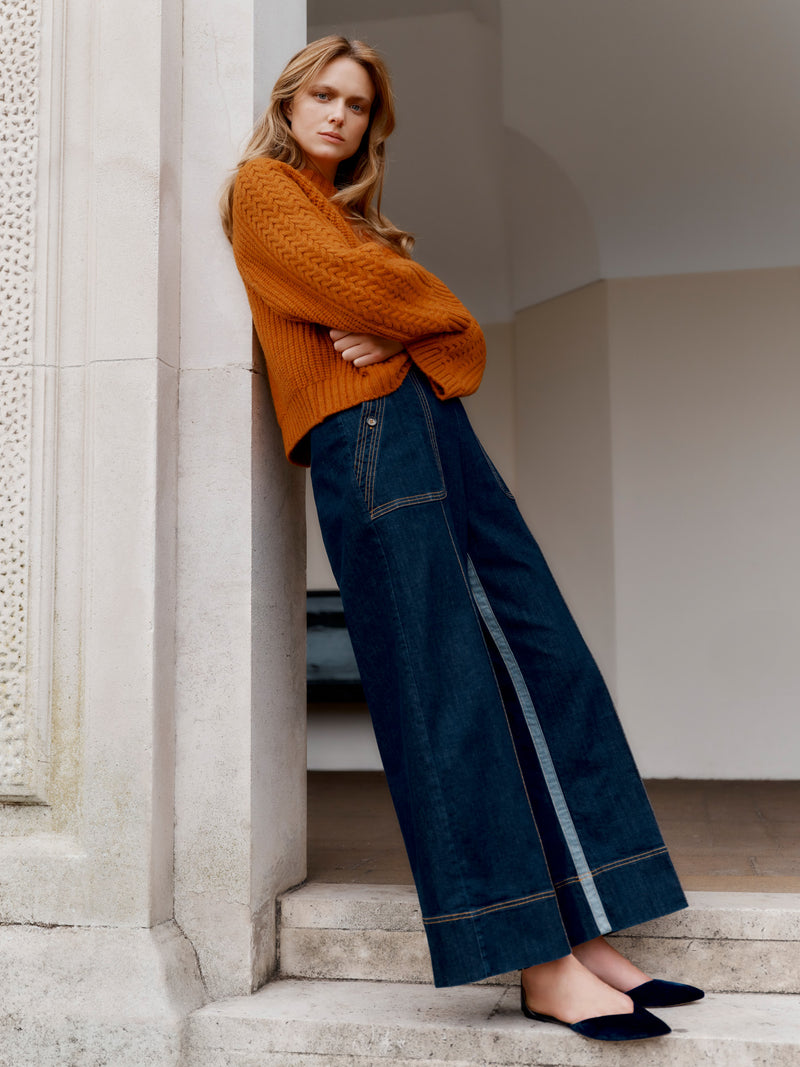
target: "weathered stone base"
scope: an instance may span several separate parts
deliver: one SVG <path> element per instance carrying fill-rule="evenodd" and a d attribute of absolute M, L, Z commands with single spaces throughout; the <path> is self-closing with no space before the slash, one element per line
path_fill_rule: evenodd
<path fill-rule="evenodd" d="M 151 928 L 0 926 L 0 1067 L 176 1067 L 181 1061 L 182 1036 L 187 1015 L 207 1001 L 194 951 L 174 921 Z"/>
<path fill-rule="evenodd" d="M 209 1005 L 194 1013 L 187 1022 L 186 1067 L 361 1067 L 434 1067 L 537 1067 L 586 1067 L 600 1065 L 634 1067 L 690 1067 L 714 1063 L 732 1067 L 787 1067 L 800 1059 L 800 997 L 750 994 L 713 994 L 704 1001 L 659 1012 L 674 1030 L 666 1037 L 624 1045 L 589 1041 L 556 1024 L 528 1022 L 520 1013 L 518 990 L 489 985 L 445 989 L 383 982 L 283 980 L 270 984 L 249 998 L 237 998 Z"/>
<path fill-rule="evenodd" d="M 209 1002 L 191 945 L 174 921 L 152 928 L 0 926 L 0 1067 L 292 1067 L 423 1067 L 583 1067 L 620 1064 L 620 1046 L 589 1042 L 556 1025 L 529 1022 L 521 1016 L 516 986 L 484 984 L 443 990 L 409 981 L 279 979 L 251 995 Z M 659 1012 L 674 1029 L 670 1037 L 625 1046 L 625 1067 L 688 1067 L 715 1062 L 730 1067 L 782 1067 L 800 1062 L 800 997 L 788 993 L 712 992 L 704 1001 Z M 694 908 L 676 920 L 647 924 L 645 941 L 659 963 L 658 948 L 691 957 L 693 978 L 697 941 L 719 936 L 728 953 L 751 940 L 754 953 L 797 945 L 795 900 L 743 901 L 697 897 Z M 283 919 L 307 930 L 335 922 L 367 933 L 379 918 L 390 933 L 416 936 L 414 902 L 398 887 L 310 887 L 284 899 Z M 735 982 L 762 984 L 762 967 L 740 973 L 734 969 Z M 784 952 L 773 971 L 789 966 Z M 368 941 L 366 962 L 375 948 Z"/>

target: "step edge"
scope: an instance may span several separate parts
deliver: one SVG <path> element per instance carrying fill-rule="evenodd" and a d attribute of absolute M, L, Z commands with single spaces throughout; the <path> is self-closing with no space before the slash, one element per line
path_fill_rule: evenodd
<path fill-rule="evenodd" d="M 707 891 L 686 893 L 690 908 L 626 929 L 623 936 L 657 938 L 669 940 L 703 937 L 729 940 L 800 941 L 800 894 L 753 894 Z M 413 886 L 355 886 L 348 884 L 308 883 L 280 897 L 280 923 L 284 929 L 373 929 L 380 923 L 378 911 L 387 911 L 393 915 L 387 932 L 414 932 L 422 929 L 421 916 Z"/>

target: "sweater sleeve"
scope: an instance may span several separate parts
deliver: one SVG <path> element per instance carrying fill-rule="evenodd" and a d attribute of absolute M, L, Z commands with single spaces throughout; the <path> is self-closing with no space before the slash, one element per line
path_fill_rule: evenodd
<path fill-rule="evenodd" d="M 421 266 L 372 241 L 354 243 L 325 212 L 337 208 L 316 204 L 286 167 L 258 159 L 243 167 L 237 180 L 234 199 L 234 253 L 244 280 L 270 308 L 284 317 L 356 332 L 371 333 L 409 344 L 434 335 L 474 333 L 476 324 L 468 311 L 446 286 Z M 442 338 L 437 338 L 436 347 L 441 350 Z"/>

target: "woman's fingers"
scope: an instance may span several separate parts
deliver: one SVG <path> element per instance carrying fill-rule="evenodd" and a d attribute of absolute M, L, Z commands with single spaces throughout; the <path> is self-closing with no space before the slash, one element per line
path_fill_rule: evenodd
<path fill-rule="evenodd" d="M 375 348 L 369 344 L 368 340 L 357 335 L 350 335 L 335 342 L 334 346 L 344 359 L 352 361 L 359 357 L 375 351 Z"/>
<path fill-rule="evenodd" d="M 356 357 L 353 361 L 354 366 L 361 367 L 371 364 L 381 362 L 386 360 L 397 353 L 397 351 L 373 351 Z"/>
<path fill-rule="evenodd" d="M 386 360 L 404 349 L 401 342 L 372 335 L 350 333 L 332 328 L 329 333 L 334 343 L 334 347 L 344 359 L 359 367 Z"/>
<path fill-rule="evenodd" d="M 334 348 L 347 359 L 355 358 L 357 348 L 360 354 L 367 350 L 374 351 L 374 344 L 382 339 L 363 334 L 349 333 L 343 331 L 331 329 L 329 333 L 334 342 Z"/>

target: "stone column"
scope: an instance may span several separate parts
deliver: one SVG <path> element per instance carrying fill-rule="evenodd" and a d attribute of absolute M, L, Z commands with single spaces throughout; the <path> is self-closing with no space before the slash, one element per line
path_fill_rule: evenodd
<path fill-rule="evenodd" d="M 71 1062 L 176 1063 L 184 1015 L 205 999 L 192 947 L 173 921 L 175 535 L 177 460 L 179 210 L 175 194 L 180 163 L 180 4 L 175 0 L 140 4 L 1 0 L 3 122 L 0 193 L 4 198 L 2 366 L 2 607 L 0 843 L 0 956 L 3 974 L 2 1054 L 14 1065 Z"/>
<path fill-rule="evenodd" d="M 215 189 L 252 119 L 253 4 L 213 0 L 0 0 L 0 197 L 5 227 L 0 258 L 0 973 L 3 987 L 0 1056 L 17 1067 L 55 1063 L 178 1064 L 184 1017 L 211 995 L 251 989 L 267 976 L 274 960 L 274 895 L 304 875 L 304 804 L 302 688 L 302 475 L 289 471 L 280 453 L 262 372 L 252 373 L 249 315 L 212 212 Z"/>
<path fill-rule="evenodd" d="M 196 949 L 206 986 L 213 997 L 248 993 L 264 982 L 275 966 L 275 895 L 305 878 L 305 599 L 304 476 L 284 460 L 261 355 L 253 350 L 251 320 L 245 294 L 217 216 L 218 189 L 235 164 L 264 99 L 255 100 L 256 66 L 270 86 L 287 57 L 305 42 L 305 2 L 267 2 L 250 0 L 186 0 L 184 7 L 184 117 L 181 374 L 178 539 L 178 637 L 175 916 Z"/>

